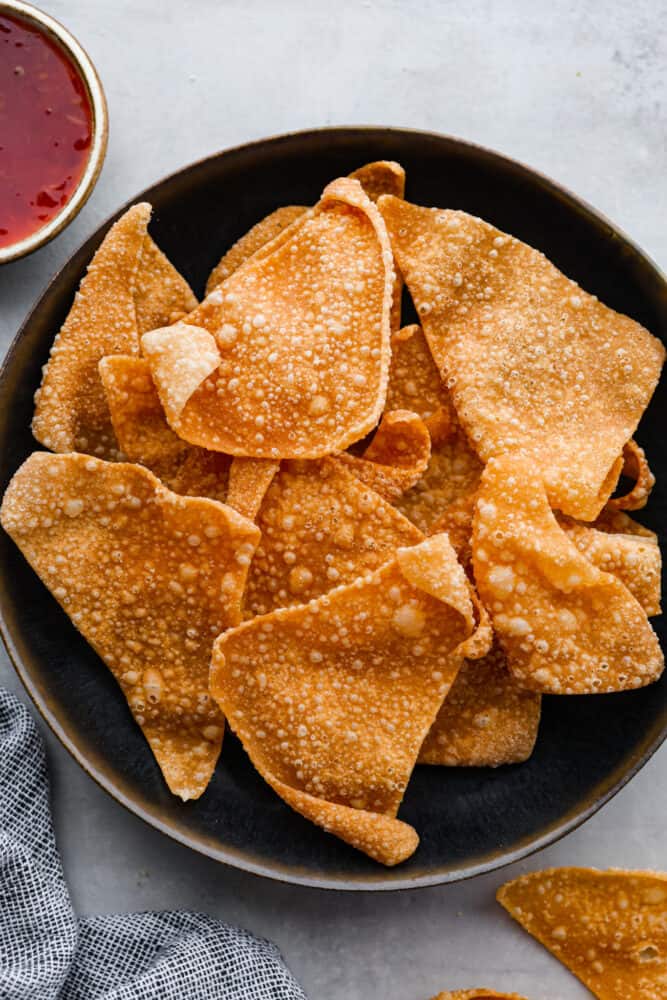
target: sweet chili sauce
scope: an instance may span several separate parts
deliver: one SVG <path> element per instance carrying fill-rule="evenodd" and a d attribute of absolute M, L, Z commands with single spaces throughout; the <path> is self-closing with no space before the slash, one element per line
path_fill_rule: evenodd
<path fill-rule="evenodd" d="M 0 248 L 11 245 L 39 230 L 56 215 L 72 196 L 85 169 L 90 152 L 92 129 L 92 111 L 86 87 L 75 67 L 55 41 L 26 21 L 2 14 L 0 18 Z"/>

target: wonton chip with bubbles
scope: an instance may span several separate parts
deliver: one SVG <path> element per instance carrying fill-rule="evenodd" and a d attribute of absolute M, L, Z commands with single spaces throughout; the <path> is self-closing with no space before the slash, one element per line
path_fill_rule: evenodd
<path fill-rule="evenodd" d="M 541 695 L 520 688 L 510 673 L 502 650 L 496 642 L 491 651 L 479 660 L 465 661 L 440 709 L 420 751 L 418 763 L 449 766 L 496 767 L 525 761 L 531 756 L 536 742 L 541 712 Z"/>
<path fill-rule="evenodd" d="M 395 818 L 421 745 L 465 655 L 483 655 L 490 640 L 487 626 L 476 627 L 472 590 L 444 534 L 409 548 L 398 549 L 396 557 L 378 570 L 309 603 L 259 617 L 223 634 L 214 645 L 210 689 L 261 775 L 299 813 L 384 864 L 394 865 L 413 854 L 419 840 L 413 828 Z"/>
<path fill-rule="evenodd" d="M 171 791 L 185 800 L 199 797 L 207 787 L 220 752 L 225 720 L 208 695 L 209 661 L 213 640 L 223 630 L 238 623 L 247 568 L 259 536 L 257 527 L 228 507 L 207 499 L 180 497 L 164 488 L 150 472 L 138 465 L 105 462 L 81 454 L 57 455 L 34 453 L 15 474 L 3 499 L 0 522 L 79 630 L 111 670 L 149 744 Z"/>
<path fill-rule="evenodd" d="M 436 432 L 433 436 L 446 436 L 456 419 L 448 393 L 432 356 L 422 329 L 419 325 L 409 325 L 393 334 L 391 341 L 392 353 L 385 407 L 387 411 L 403 409 L 415 412 Z"/>
<path fill-rule="evenodd" d="M 389 561 L 398 547 L 418 544 L 424 538 L 418 530 L 378 494 L 363 484 L 335 459 L 285 461 L 268 489 L 259 509 L 257 524 L 261 531 L 261 538 L 249 572 L 244 602 L 246 615 L 265 614 L 278 608 L 304 603 L 341 585 L 349 583 Z"/>
<path fill-rule="evenodd" d="M 174 316 L 191 311 L 198 304 L 188 285 L 153 242 L 147 231 L 152 206 L 141 202 L 129 209 L 110 229 L 91 262 L 63 326 L 55 339 L 36 400 L 32 429 L 36 439 L 51 450 L 61 452 L 81 451 L 105 457 L 117 457 L 117 446 L 98 370 L 98 362 L 107 354 L 139 355 L 140 336 L 151 328 L 172 322 Z"/>
<path fill-rule="evenodd" d="M 438 520 L 454 503 L 461 502 L 474 493 L 477 488 L 482 468 L 482 464 L 468 442 L 460 427 L 456 427 L 445 438 L 432 440 L 431 453 L 429 463 L 421 477 L 413 487 L 396 500 L 396 507 L 424 533 L 430 533 Z"/>
<path fill-rule="evenodd" d="M 621 450 L 632 435 L 654 391 L 664 359 L 664 346 L 638 323 L 608 308 L 558 271 L 541 253 L 479 219 L 460 211 L 423 208 L 392 197 L 382 197 L 378 204 L 385 220 L 399 268 L 410 291 L 436 363 L 448 385 L 459 419 L 482 461 L 511 450 L 520 450 L 542 474 L 551 505 L 576 518 L 593 520 L 613 491 L 621 469 Z"/>
<path fill-rule="evenodd" d="M 640 687 L 657 679 L 665 666 L 662 652 L 642 606 L 620 579 L 598 568 L 583 555 L 552 514 L 541 478 L 526 458 L 509 455 L 490 460 L 482 476 L 474 520 L 472 549 L 474 573 L 480 598 L 492 616 L 494 629 L 503 647 L 513 676 L 524 687 L 545 693 L 564 694 L 603 693 Z"/>
<path fill-rule="evenodd" d="M 327 187 L 319 204 L 296 226 L 290 227 L 235 271 L 181 325 L 147 333 L 141 340 L 170 426 L 184 439 L 212 450 L 255 457 L 318 457 L 348 447 L 376 425 L 384 404 L 389 361 L 389 314 L 394 276 L 392 256 L 381 215 L 356 181 L 341 178 Z"/>
<path fill-rule="evenodd" d="M 431 454 L 431 437 L 427 426 L 417 414 L 409 411 L 400 410 L 385 412 L 372 440 L 361 457 L 348 453 L 342 453 L 335 456 L 337 462 L 344 464 L 353 475 L 389 501 L 395 501 L 418 481 L 427 468 Z"/>
<path fill-rule="evenodd" d="M 498 992 L 484 988 L 479 989 L 448 991 L 442 992 L 431 999 L 434 1000 L 524 1000 L 526 999 L 515 993 L 511 993 Z"/>
<path fill-rule="evenodd" d="M 647 503 L 652 489 L 655 484 L 655 478 L 649 467 L 644 450 L 632 438 L 625 446 L 623 450 L 623 461 L 622 474 L 634 480 L 634 484 L 628 493 L 620 496 L 616 496 L 608 501 L 607 507 L 613 510 L 635 510 L 643 508 Z"/>
<path fill-rule="evenodd" d="M 280 234 L 286 228 L 303 217 L 308 210 L 306 206 L 287 205 L 278 208 L 258 222 L 239 239 L 232 246 L 223 256 L 209 276 L 206 286 L 206 295 L 212 291 L 259 250 Z M 358 180 L 371 200 L 376 202 L 379 197 L 386 193 L 403 198 L 405 183 L 405 172 L 399 164 L 392 161 L 375 161 L 360 168 L 349 175 L 350 179 Z M 400 287 L 397 292 L 398 298 L 398 317 L 400 320 Z"/>
<path fill-rule="evenodd" d="M 552 953 L 600 1000 L 663 1000 L 667 995 L 667 875 L 655 872 L 614 870 L 604 871 L 582 868 L 556 868 L 524 875 L 502 886 L 497 893 L 497 900 L 517 922 Z"/>

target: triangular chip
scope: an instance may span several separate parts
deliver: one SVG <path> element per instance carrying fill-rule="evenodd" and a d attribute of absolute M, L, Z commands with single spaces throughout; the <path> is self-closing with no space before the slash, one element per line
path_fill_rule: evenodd
<path fill-rule="evenodd" d="M 599 1000 L 663 1000 L 667 995 L 667 875 L 653 872 L 612 870 L 606 871 L 582 868 L 556 868 L 524 875 L 502 886 L 497 893 L 497 900 L 517 922 L 575 974 Z"/>
<path fill-rule="evenodd" d="M 393 334 L 391 342 L 392 352 L 385 408 L 387 411 L 403 409 L 415 412 L 424 420 L 439 428 L 439 436 L 447 436 L 450 426 L 457 423 L 450 397 L 431 354 L 422 329 L 419 325 L 409 325 Z"/>
<path fill-rule="evenodd" d="M 188 284 L 152 239 L 150 235 L 146 235 L 137 272 L 134 293 L 138 336 L 153 329 L 167 325 L 183 317 L 197 307 L 198 301 Z"/>
<path fill-rule="evenodd" d="M 612 510 L 635 510 L 643 508 L 647 502 L 655 482 L 655 478 L 649 467 L 644 450 L 632 438 L 625 446 L 623 450 L 623 462 L 622 475 L 634 479 L 634 485 L 626 495 L 616 496 L 608 501 L 607 507 Z"/>
<path fill-rule="evenodd" d="M 482 464 L 468 442 L 461 428 L 456 426 L 448 436 L 432 439 L 431 454 L 428 466 L 416 485 L 395 501 L 397 508 L 424 533 L 430 533 L 438 520 L 452 504 L 474 493 L 477 488 L 482 468 Z"/>
<path fill-rule="evenodd" d="M 318 457 L 346 447 L 363 436 L 377 423 L 384 404 L 389 358 L 389 316 L 394 263 L 380 214 L 356 181 L 341 179 L 328 186 L 319 204 L 295 227 L 289 228 L 237 270 L 188 317 L 187 329 L 154 331 L 141 338 L 170 425 L 184 439 L 209 449 L 253 457 Z"/>
<path fill-rule="evenodd" d="M 661 614 L 661 574 L 662 562 L 657 536 L 650 532 L 648 536 L 632 533 L 622 533 L 599 530 L 596 521 L 591 525 L 564 518 L 558 518 L 560 525 L 579 551 L 595 566 L 621 580 L 636 599 L 649 617 Z"/>
<path fill-rule="evenodd" d="M 289 205 L 280 207 L 258 222 L 225 253 L 208 278 L 206 288 L 207 295 L 257 252 L 308 211 L 307 207 Z M 391 161 L 377 161 L 368 164 L 353 172 L 349 177 L 359 181 L 370 199 L 375 202 L 381 196 L 388 193 L 403 198 L 405 183 L 405 172 L 399 164 Z M 398 306 L 400 319 L 400 288 L 398 294 Z"/>
<path fill-rule="evenodd" d="M 139 355 L 139 338 L 152 322 L 171 322 L 172 313 L 196 306 L 196 300 L 185 282 L 155 245 L 147 232 L 151 206 L 142 202 L 130 208 L 109 231 L 90 264 L 64 324 L 55 339 L 36 400 L 32 429 L 36 439 L 52 450 L 62 452 L 81 451 L 116 459 L 118 451 L 98 370 L 99 360 L 109 354 Z"/>
<path fill-rule="evenodd" d="M 531 756 L 537 736 L 541 711 L 541 695 L 520 688 L 509 672 L 503 651 L 496 642 L 491 652 L 479 660 L 465 661 L 439 711 L 419 754 L 418 763 L 451 766 L 494 767 L 526 761 Z"/>
<path fill-rule="evenodd" d="M 206 497 L 223 502 L 227 501 L 228 483 L 232 461 L 231 456 L 190 445 L 178 437 L 169 427 L 146 359 L 121 355 L 110 355 L 99 363 L 100 376 L 105 393 L 114 431 L 124 456 L 147 467 L 173 491 L 185 495 Z M 229 504 L 244 514 L 235 504 Z"/>
<path fill-rule="evenodd" d="M 471 644 L 475 642 L 475 618 L 470 586 L 445 536 L 436 536 L 413 548 L 398 550 L 396 558 L 378 570 L 305 605 L 275 611 L 225 633 L 215 642 L 211 675 L 211 690 L 262 776 L 298 811 L 384 864 L 395 864 L 414 852 L 418 838 L 406 825 L 394 820 L 423 739 Z"/>
<path fill-rule="evenodd" d="M 82 454 L 54 455 L 34 452 L 14 476 L 6 493 L 0 514 L 2 525 L 80 631 L 112 671 L 161 768 L 171 791 L 184 799 L 198 798 L 207 786 L 220 751 L 224 720 L 208 696 L 208 676 L 211 647 L 215 635 L 239 621 L 241 600 L 248 566 L 259 536 L 258 528 L 233 510 L 211 500 L 180 497 L 164 488 L 150 472 L 138 465 L 104 462 Z"/>
<path fill-rule="evenodd" d="M 265 614 L 277 608 L 304 603 L 379 567 L 391 559 L 397 547 L 418 544 L 424 536 L 379 495 L 359 481 L 335 459 L 328 458 L 323 460 L 284 462 L 269 487 L 256 519 L 261 532 L 261 539 L 249 572 L 245 598 L 245 610 L 248 615 Z"/>
<path fill-rule="evenodd" d="M 512 674 L 522 686 L 546 693 L 568 694 L 601 693 L 636 688 L 656 680 L 665 666 L 659 643 L 641 605 L 618 578 L 597 568 L 579 550 L 557 521 L 548 504 L 543 482 L 526 457 L 508 455 L 490 460 L 482 476 L 474 522 L 472 550 L 474 573 L 479 595 L 492 616 L 494 629 L 505 651 Z"/>
<path fill-rule="evenodd" d="M 431 1000 L 526 1000 L 524 998 L 515 993 L 506 993 L 484 988 L 478 989 L 450 991 L 441 992 Z"/>
<path fill-rule="evenodd" d="M 457 414 L 481 459 L 519 449 L 542 474 L 552 506 L 583 520 L 593 520 L 613 490 L 620 472 L 620 451 L 632 435 L 657 383 L 665 353 L 661 343 L 634 321 L 606 307 L 558 271 L 541 253 L 465 212 L 423 208 L 385 196 L 378 203 L 387 225 L 397 262 L 410 291 L 435 360 L 450 389 Z"/>
<path fill-rule="evenodd" d="M 209 276 L 206 286 L 206 295 L 208 295 L 260 249 L 268 243 L 299 218 L 308 210 L 303 206 L 283 206 L 268 215 L 255 225 L 226 252 Z"/>
<path fill-rule="evenodd" d="M 354 476 L 392 503 L 420 480 L 428 465 L 431 453 L 431 439 L 427 426 L 417 414 L 406 410 L 385 412 L 372 440 L 361 457 L 347 453 L 336 455 L 336 461 L 343 463 Z"/>
<path fill-rule="evenodd" d="M 236 457 L 232 461 L 229 473 L 227 503 L 252 521 L 256 518 L 267 491 L 279 468 L 279 463 L 270 460 Z"/>

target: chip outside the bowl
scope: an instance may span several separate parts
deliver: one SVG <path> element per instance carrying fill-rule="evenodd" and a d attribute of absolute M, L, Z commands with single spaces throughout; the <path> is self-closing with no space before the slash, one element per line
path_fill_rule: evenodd
<path fill-rule="evenodd" d="M 574 973 L 599 1000 L 662 1000 L 667 994 L 667 875 L 655 872 L 612 870 L 606 871 L 575 867 L 550 869 L 524 875 L 502 886 L 497 893 L 498 901 L 516 921 Z"/>
<path fill-rule="evenodd" d="M 482 461 L 509 451 L 522 451 L 542 473 L 552 507 L 584 520 L 593 520 L 615 488 L 621 469 L 620 451 L 633 434 L 657 384 L 665 354 L 662 344 L 639 324 L 605 306 L 557 270 L 541 253 L 480 219 L 459 211 L 423 208 L 388 196 L 377 202 L 386 223 L 399 268 L 412 295 L 433 356 L 450 391 L 459 419 Z"/>
<path fill-rule="evenodd" d="M 185 498 L 170 492 L 144 467 L 122 463 L 109 463 L 81 454 L 57 455 L 35 452 L 15 474 L 5 494 L 0 515 L 2 525 L 79 630 L 111 670 L 149 744 L 171 791 L 185 800 L 199 797 L 207 787 L 220 752 L 225 720 L 207 692 L 211 644 L 221 631 L 239 622 L 246 572 L 259 537 L 256 526 L 229 508 L 208 499 Z"/>
<path fill-rule="evenodd" d="M 433 1000 L 525 1000 L 527 999 L 515 993 L 498 992 L 484 988 L 479 989 L 448 991 L 441 992 L 431 999 Z"/>
<path fill-rule="evenodd" d="M 418 843 L 415 832 L 395 818 L 421 744 L 465 656 L 473 654 L 479 639 L 471 588 L 445 535 L 439 535 L 413 547 L 399 549 L 394 558 L 378 570 L 308 603 L 261 616 L 221 635 L 214 645 L 210 689 L 261 775 L 294 809 L 384 864 L 393 865 L 412 854 Z"/>
<path fill-rule="evenodd" d="M 357 181 L 342 178 L 328 185 L 319 204 L 296 227 L 289 227 L 237 270 L 187 317 L 187 329 L 151 331 L 141 339 L 170 426 L 188 442 L 230 454 L 268 458 L 315 458 L 345 448 L 375 427 L 384 405 L 389 361 L 389 315 L 394 277 L 393 260 L 382 218 Z"/>

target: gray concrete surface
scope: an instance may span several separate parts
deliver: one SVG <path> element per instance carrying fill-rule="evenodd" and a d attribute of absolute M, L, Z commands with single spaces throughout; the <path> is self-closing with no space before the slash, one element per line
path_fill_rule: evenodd
<path fill-rule="evenodd" d="M 282 131 L 329 124 L 388 124 L 437 130 L 487 144 L 551 174 L 608 214 L 666 267 L 667 51 L 664 2 L 566 3 L 561 0 L 462 3 L 407 0 L 309 0 L 43 0 L 43 6 L 75 31 L 98 65 L 110 103 L 111 131 L 108 159 L 94 196 L 74 224 L 48 248 L 0 271 L 0 342 L 4 349 L 39 291 L 69 255 L 111 210 L 165 173 L 217 149 Z M 484 984 L 522 993 L 533 1000 L 577 1000 L 589 994 L 563 969 L 507 919 L 492 900 L 498 883 L 519 871 L 560 864 L 667 868 L 665 780 L 667 776 L 667 748 L 602 812 L 555 847 L 510 870 L 460 885 L 396 894 L 332 894 L 263 881 L 195 856 L 128 815 L 89 780 L 49 736 L 57 834 L 76 905 L 83 912 L 183 906 L 200 908 L 274 939 L 313 1000 L 423 1000 L 441 989 Z M 19 692 L 19 684 L 2 653 L 0 682 Z"/>

